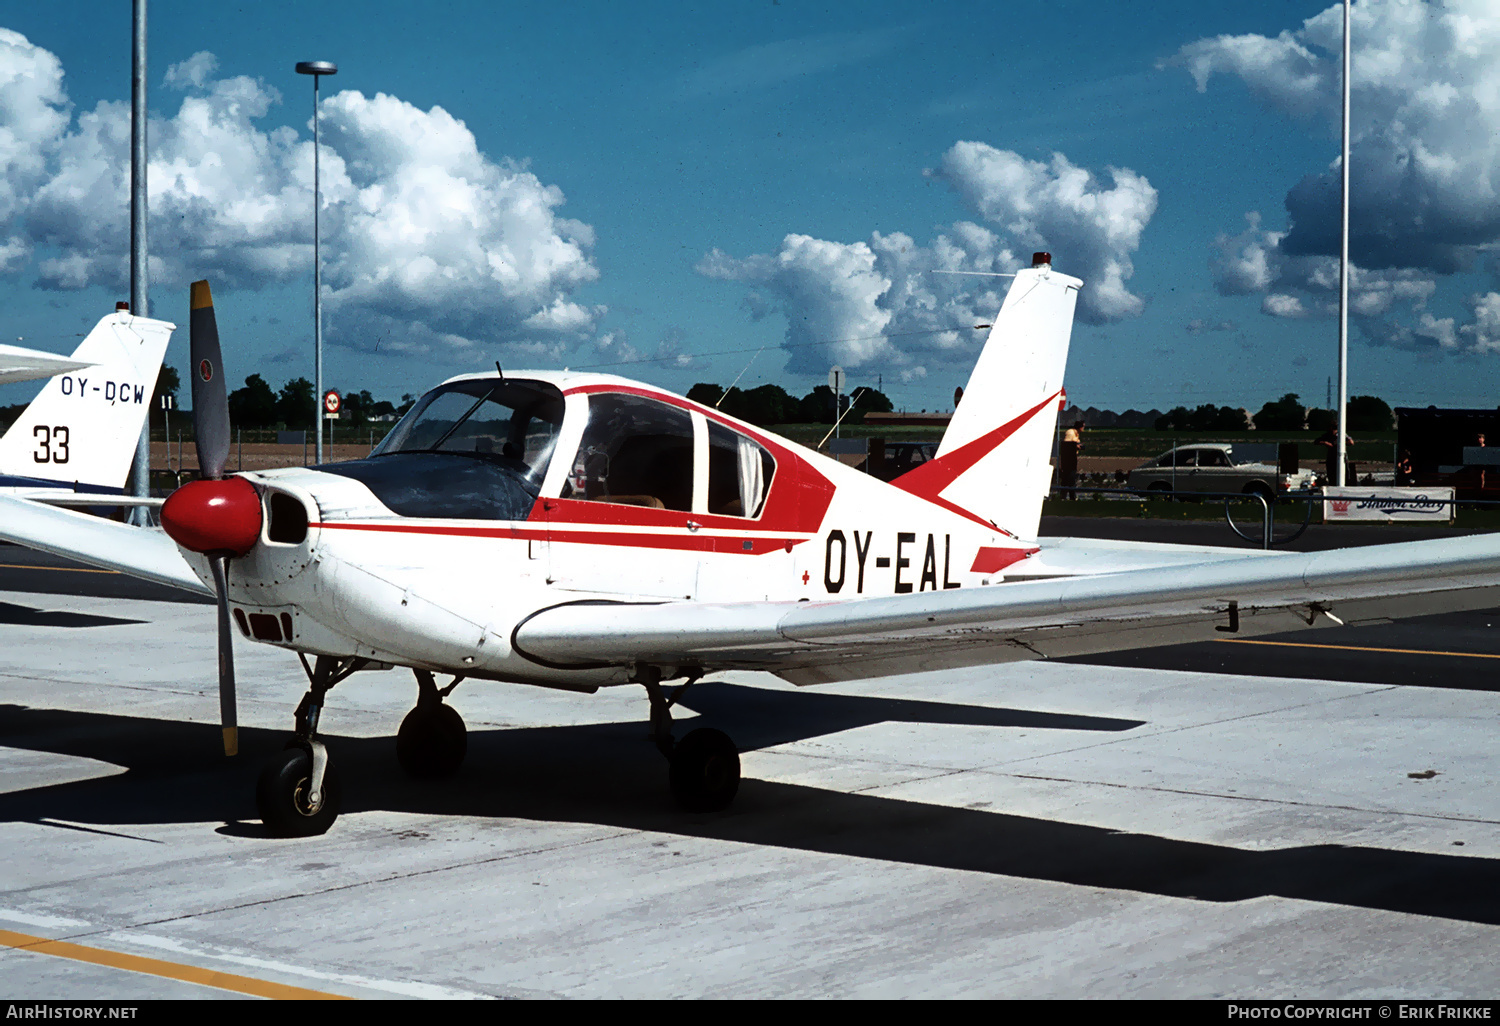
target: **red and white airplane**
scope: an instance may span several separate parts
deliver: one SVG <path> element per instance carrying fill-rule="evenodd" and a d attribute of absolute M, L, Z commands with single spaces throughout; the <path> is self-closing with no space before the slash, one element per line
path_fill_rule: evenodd
<path fill-rule="evenodd" d="M 1053 271 L 1046 253 L 1016 275 L 935 459 L 888 484 L 711 408 L 649 385 L 610 376 L 556 371 L 456 376 L 427 393 L 366 460 L 225 476 L 229 431 L 216 327 L 207 282 L 192 287 L 193 403 L 202 479 L 176 490 L 162 509 L 163 532 L 132 528 L 17 499 L 0 498 L 0 537 L 219 598 L 221 708 L 227 752 L 236 750 L 232 636 L 296 651 L 311 678 L 290 744 L 262 773 L 256 798 L 268 827 L 285 836 L 324 832 L 337 816 L 340 789 L 317 726 L 329 688 L 360 669 L 413 668 L 419 699 L 398 732 L 398 758 L 414 775 L 450 774 L 465 757 L 464 722 L 444 699 L 460 679 L 510 681 L 581 692 L 633 682 L 646 688 L 655 740 L 669 760 L 671 789 L 688 810 L 715 810 L 731 802 L 739 782 L 739 754 L 726 734 L 703 727 L 673 741 L 670 708 L 681 690 L 714 670 L 761 669 L 801 685 L 1027 659 L 1049 658 L 1350 622 L 1367 622 L 1500 603 L 1500 536 L 1479 536 L 1307 554 L 1037 537 L 1079 279 Z M 440 690 L 433 674 L 455 678 Z"/>

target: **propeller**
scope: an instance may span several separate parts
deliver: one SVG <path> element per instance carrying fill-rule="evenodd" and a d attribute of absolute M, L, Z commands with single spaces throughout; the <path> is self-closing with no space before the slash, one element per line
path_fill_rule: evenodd
<path fill-rule="evenodd" d="M 238 754 L 236 694 L 227 581 L 230 558 L 246 554 L 258 540 L 262 519 L 260 499 L 254 487 L 242 477 L 223 478 L 230 447 L 230 424 L 218 333 L 208 281 L 197 281 L 191 285 L 190 339 L 193 419 L 200 479 L 176 489 L 163 506 L 161 515 L 163 530 L 181 546 L 208 556 L 213 576 L 217 603 L 219 697 L 225 756 Z"/>

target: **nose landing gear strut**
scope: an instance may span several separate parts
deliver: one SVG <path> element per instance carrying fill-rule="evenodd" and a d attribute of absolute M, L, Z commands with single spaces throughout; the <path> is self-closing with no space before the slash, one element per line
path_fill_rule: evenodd
<path fill-rule="evenodd" d="M 339 778 L 325 746 L 315 736 L 326 693 L 337 683 L 367 665 L 367 660 L 357 658 L 341 659 L 320 655 L 310 668 L 304 655 L 298 653 L 310 682 L 310 689 L 304 696 L 295 713 L 295 731 L 282 752 L 272 758 L 262 771 L 256 788 L 256 802 L 263 822 L 273 835 L 283 837 L 315 836 L 326 832 L 337 817 L 341 803 L 341 788 Z"/>

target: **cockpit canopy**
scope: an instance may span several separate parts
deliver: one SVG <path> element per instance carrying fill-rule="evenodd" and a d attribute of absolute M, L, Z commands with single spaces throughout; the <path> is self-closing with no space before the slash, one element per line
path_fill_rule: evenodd
<path fill-rule="evenodd" d="M 555 474 L 548 498 L 757 519 L 764 508 L 776 470 L 775 458 L 762 444 L 696 410 L 635 392 L 595 391 L 566 398 L 556 384 L 532 379 L 469 378 L 449 382 L 424 395 L 367 459 L 319 467 L 322 471 L 360 480 L 394 513 L 408 517 L 526 521 L 544 486 L 553 458 L 570 459 L 566 474 Z M 564 430 L 564 408 L 584 420 L 565 435 L 580 442 L 565 455 L 555 452 Z"/>
<path fill-rule="evenodd" d="M 549 383 L 527 380 L 469 379 L 447 383 L 427 393 L 372 452 L 368 459 L 322 466 L 321 470 L 362 481 L 392 512 L 410 517 L 525 521 L 541 490 L 562 424 L 565 399 L 559 389 Z"/>

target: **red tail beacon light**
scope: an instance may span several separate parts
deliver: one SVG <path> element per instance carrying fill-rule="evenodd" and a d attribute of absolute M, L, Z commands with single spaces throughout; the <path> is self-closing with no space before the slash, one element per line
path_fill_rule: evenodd
<path fill-rule="evenodd" d="M 255 489 L 245 478 L 231 477 L 223 480 L 201 480 L 188 483 L 172 493 L 162 507 L 161 520 L 165 532 L 176 542 L 191 551 L 202 553 L 227 552 L 241 557 L 257 543 L 262 523 L 261 501 Z"/>
<path fill-rule="evenodd" d="M 1052 260 L 1051 254 L 1047 252 L 1034 252 L 1032 259 L 1033 260 L 1032 267 L 1035 268 L 1043 266 L 1050 267 Z"/>

